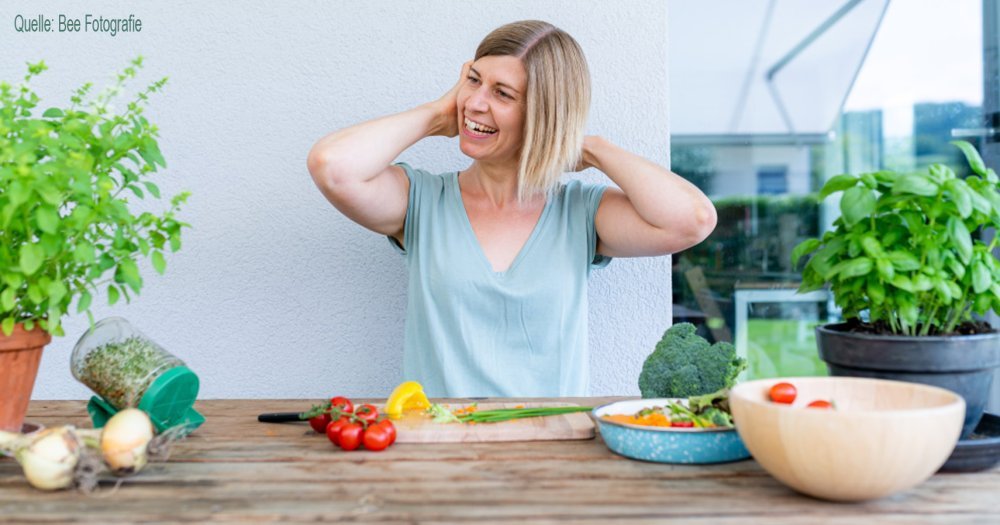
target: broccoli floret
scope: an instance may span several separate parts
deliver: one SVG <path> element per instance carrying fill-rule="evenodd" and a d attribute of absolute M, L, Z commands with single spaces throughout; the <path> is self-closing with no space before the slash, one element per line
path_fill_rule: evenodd
<path fill-rule="evenodd" d="M 684 398 L 703 395 L 733 387 L 737 377 L 746 367 L 746 360 L 736 356 L 735 349 L 731 343 L 718 342 L 711 346 L 704 338 L 697 335 L 695 326 L 689 323 L 679 323 L 668 329 L 644 363 L 639 379 L 639 388 L 643 398 L 667 397 L 672 398 Z"/>
<path fill-rule="evenodd" d="M 699 416 L 708 420 L 717 427 L 733 427 L 732 418 L 730 414 L 718 408 L 712 407 L 706 410 L 702 413 Z"/>

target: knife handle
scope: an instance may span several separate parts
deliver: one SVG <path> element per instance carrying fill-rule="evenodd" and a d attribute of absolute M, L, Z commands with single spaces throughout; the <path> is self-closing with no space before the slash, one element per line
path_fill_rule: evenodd
<path fill-rule="evenodd" d="M 300 413 L 294 412 L 285 412 L 281 413 L 267 413 L 258 415 L 258 422 L 271 423 L 279 423 L 305 421 L 299 418 Z"/>

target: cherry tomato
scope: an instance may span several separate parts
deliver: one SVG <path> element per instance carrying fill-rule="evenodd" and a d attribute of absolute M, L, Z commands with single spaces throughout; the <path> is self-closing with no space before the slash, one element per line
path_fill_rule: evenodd
<path fill-rule="evenodd" d="M 380 451 L 386 449 L 391 443 L 391 438 L 390 431 L 380 423 L 371 426 L 363 433 L 363 444 L 366 449 L 374 451 Z"/>
<path fill-rule="evenodd" d="M 378 416 L 377 408 L 373 405 L 369 404 L 363 404 L 354 411 L 354 415 L 359 419 L 367 422 L 368 426 L 377 422 Z"/>
<path fill-rule="evenodd" d="M 793 403 L 797 395 L 797 391 L 794 385 L 783 381 L 782 383 L 778 383 L 771 387 L 769 395 L 771 400 L 776 403 L 789 404 Z"/>
<path fill-rule="evenodd" d="M 329 413 L 325 413 L 318 416 L 313 417 L 309 419 L 309 423 L 313 430 L 318 433 L 324 433 L 328 424 L 330 423 L 331 417 Z"/>
<path fill-rule="evenodd" d="M 331 407 L 339 407 L 343 413 L 352 413 L 354 409 L 353 403 L 347 398 L 342 396 L 335 396 L 330 401 Z"/>
<path fill-rule="evenodd" d="M 808 408 L 831 409 L 835 408 L 832 403 L 828 401 L 824 400 L 817 400 L 812 402 L 807 405 Z"/>
<path fill-rule="evenodd" d="M 694 425 L 692 421 L 671 421 L 671 427 L 690 428 L 692 428 Z"/>
<path fill-rule="evenodd" d="M 343 416 L 336 421 L 331 422 L 327 427 L 325 432 L 329 440 L 335 445 L 339 445 L 340 434 L 343 427 L 350 423 L 349 417 Z"/>
<path fill-rule="evenodd" d="M 381 426 L 385 429 L 390 438 L 389 445 L 393 444 L 396 440 L 397 435 L 397 431 L 395 426 L 390 420 L 386 419 L 377 424 L 376 426 Z"/>
<path fill-rule="evenodd" d="M 358 423 L 348 423 L 341 428 L 339 438 L 339 445 L 343 450 L 348 451 L 356 450 L 362 443 L 364 429 L 362 425 Z"/>

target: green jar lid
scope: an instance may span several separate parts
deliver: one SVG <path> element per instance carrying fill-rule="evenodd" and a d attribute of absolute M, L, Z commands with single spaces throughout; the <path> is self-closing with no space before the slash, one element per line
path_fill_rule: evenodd
<path fill-rule="evenodd" d="M 205 418 L 193 408 L 199 389 L 200 382 L 196 374 L 185 366 L 170 369 L 159 376 L 150 386 L 141 399 L 138 408 L 148 414 L 158 433 L 182 424 L 181 436 L 186 435 L 204 423 Z M 93 396 L 88 404 L 87 409 L 96 428 L 102 428 L 112 416 L 119 411 L 100 396 Z"/>
<path fill-rule="evenodd" d="M 180 424 L 192 424 L 190 412 L 198 416 L 199 421 L 194 426 L 200 425 L 205 419 L 192 409 L 199 390 L 199 377 L 187 367 L 181 366 L 168 370 L 162 374 L 151 384 L 142 397 L 138 407 L 149 415 L 158 431 L 162 431 Z"/>

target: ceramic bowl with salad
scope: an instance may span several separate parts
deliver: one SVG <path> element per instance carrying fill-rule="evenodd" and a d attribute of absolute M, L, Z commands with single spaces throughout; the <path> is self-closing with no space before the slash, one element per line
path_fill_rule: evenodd
<path fill-rule="evenodd" d="M 736 461 L 748 458 L 750 454 L 735 429 L 730 415 L 724 408 L 710 403 L 699 405 L 698 399 L 653 398 L 621 401 L 595 408 L 592 413 L 604 441 L 610 450 L 628 458 L 661 463 L 706 464 Z"/>

